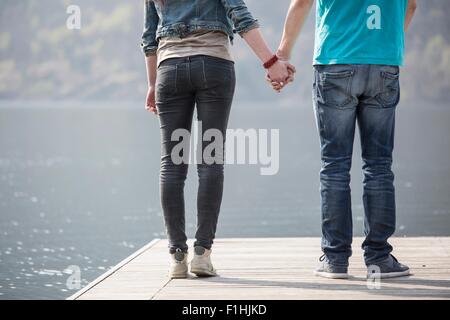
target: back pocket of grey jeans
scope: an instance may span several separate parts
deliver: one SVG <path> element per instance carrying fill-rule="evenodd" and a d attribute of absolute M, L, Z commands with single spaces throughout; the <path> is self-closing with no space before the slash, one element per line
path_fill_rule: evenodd
<path fill-rule="evenodd" d="M 202 60 L 203 75 L 204 83 L 204 89 L 208 89 L 214 94 L 219 97 L 225 97 L 229 98 L 233 95 L 235 88 L 235 76 L 234 63 L 220 58 L 207 57 L 206 59 Z"/>
<path fill-rule="evenodd" d="M 162 65 L 158 67 L 157 71 L 156 92 L 157 100 L 159 100 L 172 96 L 177 93 L 178 65 L 174 64 L 168 64 L 166 65 Z"/>
<path fill-rule="evenodd" d="M 393 70 L 393 72 L 389 71 L 380 71 L 380 85 L 379 92 L 376 96 L 376 98 L 381 105 L 386 108 L 390 108 L 396 106 L 399 100 L 400 91 L 399 80 L 399 71 L 397 67 L 394 67 L 398 70 Z"/>
<path fill-rule="evenodd" d="M 351 89 L 352 79 L 354 72 L 353 70 L 338 70 L 322 71 L 318 70 L 318 77 L 316 85 L 317 96 L 318 102 L 331 107 L 342 108 L 348 106 L 353 99 L 351 93 Z"/>

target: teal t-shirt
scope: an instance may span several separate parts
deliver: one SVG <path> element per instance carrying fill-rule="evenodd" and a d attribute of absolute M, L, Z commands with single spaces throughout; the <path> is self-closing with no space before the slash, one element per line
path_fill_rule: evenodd
<path fill-rule="evenodd" d="M 404 23 L 407 4 L 407 0 L 317 0 L 314 64 L 381 64 L 398 66 L 403 64 L 404 44 Z"/>

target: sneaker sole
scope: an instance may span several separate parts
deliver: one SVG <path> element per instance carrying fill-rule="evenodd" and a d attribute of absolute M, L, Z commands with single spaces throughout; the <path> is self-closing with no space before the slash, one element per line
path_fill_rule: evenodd
<path fill-rule="evenodd" d="M 187 278 L 188 276 L 188 274 L 186 273 L 182 273 L 184 274 L 169 274 L 169 278 L 172 279 L 180 279 Z"/>
<path fill-rule="evenodd" d="M 367 275 L 367 277 L 371 277 L 379 275 L 381 279 L 393 278 L 406 276 L 410 275 L 410 270 L 406 270 L 406 271 L 397 272 L 381 273 L 372 273 Z"/>
<path fill-rule="evenodd" d="M 336 273 L 324 272 L 314 271 L 314 274 L 317 276 L 332 279 L 348 279 L 349 277 L 350 276 L 346 273 Z"/>
<path fill-rule="evenodd" d="M 211 271 L 206 269 L 202 269 L 192 268 L 191 270 L 191 274 L 192 273 L 199 277 L 212 277 L 217 276 L 217 273 L 215 271 Z"/>

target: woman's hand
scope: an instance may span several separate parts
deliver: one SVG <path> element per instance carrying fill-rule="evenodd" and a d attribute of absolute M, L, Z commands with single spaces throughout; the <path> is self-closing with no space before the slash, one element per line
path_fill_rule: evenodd
<path fill-rule="evenodd" d="M 150 56 L 146 56 L 146 66 L 148 82 L 148 90 L 146 99 L 146 103 L 145 105 L 147 110 L 156 114 L 158 113 L 155 101 L 155 93 L 156 89 L 155 86 L 157 75 L 157 56 L 155 55 L 148 55 Z"/>
<path fill-rule="evenodd" d="M 158 113 L 155 101 L 155 87 L 153 86 L 149 86 L 146 99 L 146 110 L 147 110 L 156 114 Z"/>

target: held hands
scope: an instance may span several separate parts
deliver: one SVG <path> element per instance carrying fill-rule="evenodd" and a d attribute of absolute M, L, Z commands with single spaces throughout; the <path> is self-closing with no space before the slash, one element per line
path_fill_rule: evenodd
<path fill-rule="evenodd" d="M 291 64 L 277 54 L 279 60 L 270 67 L 267 71 L 266 75 L 266 79 L 275 91 L 279 92 L 289 83 L 294 81 L 294 76 L 296 72 L 296 68 Z"/>

